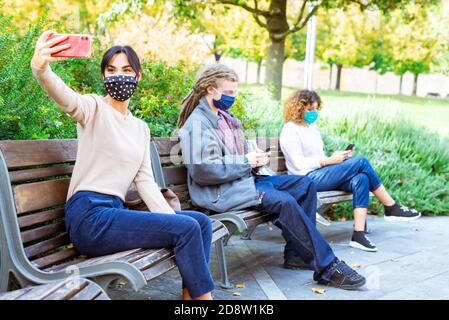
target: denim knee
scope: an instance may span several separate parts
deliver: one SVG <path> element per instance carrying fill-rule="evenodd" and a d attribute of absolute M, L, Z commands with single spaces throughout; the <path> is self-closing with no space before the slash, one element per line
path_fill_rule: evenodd
<path fill-rule="evenodd" d="M 201 237 L 201 227 L 198 221 L 191 217 L 185 216 L 182 218 L 184 218 L 179 224 L 176 233 L 177 237 L 178 235 L 178 240 L 184 237 Z"/>
<path fill-rule="evenodd" d="M 354 208 L 367 208 L 369 203 L 369 179 L 367 175 L 363 173 L 360 173 L 353 177 L 351 181 L 351 188 L 353 192 L 353 204 Z"/>
<path fill-rule="evenodd" d="M 196 211 L 183 211 L 189 214 L 188 218 L 189 217 L 196 221 L 199 225 L 204 238 L 209 237 L 207 238 L 211 238 L 212 236 L 213 229 L 212 226 L 212 222 L 210 218 L 206 215 L 200 212 Z"/>

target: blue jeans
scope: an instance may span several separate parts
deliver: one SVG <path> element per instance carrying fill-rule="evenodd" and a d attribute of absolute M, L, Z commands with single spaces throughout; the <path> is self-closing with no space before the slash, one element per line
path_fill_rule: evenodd
<path fill-rule="evenodd" d="M 190 295 L 194 298 L 214 290 L 214 284 L 208 267 L 210 256 L 212 237 L 212 228 L 211 219 L 202 213 L 191 211 L 179 211 L 174 214 L 166 214 L 129 210 L 119 197 L 88 191 L 79 191 L 71 197 L 65 206 L 65 222 L 71 240 L 79 252 L 92 257 L 106 255 L 136 248 L 152 249 L 166 247 L 173 248 L 177 265 L 183 280 L 183 287 L 187 288 Z"/>
<path fill-rule="evenodd" d="M 315 183 L 319 192 L 324 191 L 339 190 L 353 193 L 353 208 L 368 208 L 369 204 L 369 192 L 374 191 L 382 185 L 382 182 L 367 159 L 363 157 L 353 157 L 341 163 L 327 166 L 317 169 L 308 173 L 306 176 L 312 179 Z"/>
<path fill-rule="evenodd" d="M 313 268 L 315 280 L 321 279 L 328 280 L 331 275 L 326 272 L 329 266 L 336 258 L 331 248 L 324 238 L 319 232 L 316 227 L 317 192 L 314 183 L 308 178 L 304 176 L 288 175 L 278 175 L 274 176 L 255 176 L 256 186 L 259 193 L 264 193 L 261 205 L 256 208 L 274 215 L 274 224 L 282 230 L 282 234 L 286 242 L 284 253 L 285 257 L 294 256 L 298 256 Z"/>

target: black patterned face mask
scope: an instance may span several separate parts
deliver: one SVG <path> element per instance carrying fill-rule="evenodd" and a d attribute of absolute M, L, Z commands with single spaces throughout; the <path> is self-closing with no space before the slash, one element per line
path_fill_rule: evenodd
<path fill-rule="evenodd" d="M 135 91 L 137 87 L 137 76 L 116 75 L 118 76 L 109 76 L 104 78 L 104 87 L 108 94 L 114 99 L 120 101 L 125 101 L 129 99 Z"/>

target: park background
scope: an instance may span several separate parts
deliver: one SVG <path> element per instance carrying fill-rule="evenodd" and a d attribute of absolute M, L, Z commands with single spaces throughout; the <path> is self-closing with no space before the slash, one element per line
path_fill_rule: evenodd
<path fill-rule="evenodd" d="M 142 59 L 144 74 L 130 105 L 131 113 L 149 123 L 153 137 L 165 137 L 174 133 L 182 99 L 191 89 L 198 71 L 205 65 L 220 62 L 233 67 L 240 75 L 240 91 L 236 105 L 230 110 L 243 121 L 247 136 L 278 136 L 282 125 L 283 101 L 295 90 L 303 88 L 304 65 L 308 12 L 307 1 L 265 0 L 256 1 L 224 0 L 213 1 L 103 0 L 52 0 L 0 0 L 0 139 L 51 139 L 76 138 L 76 123 L 60 111 L 32 77 L 30 63 L 37 37 L 45 30 L 52 29 L 62 33 L 88 33 L 94 35 L 94 53 L 92 59 L 72 59 L 51 65 L 53 69 L 72 88 L 79 92 L 103 94 L 100 62 L 103 52 L 113 44 L 128 44 L 134 47 Z M 343 148 L 350 143 L 356 144 L 356 154 L 369 158 L 388 189 L 399 202 L 421 211 L 426 215 L 449 215 L 449 1 L 355 0 L 316 1 L 317 32 L 313 85 L 322 97 L 324 106 L 318 123 L 324 135 L 327 153 Z M 343 220 L 352 218 L 351 203 L 345 203 L 332 207 L 327 214 L 330 219 Z M 370 214 L 382 214 L 383 210 L 375 199 L 370 206 Z M 266 13 L 273 11 L 280 12 L 281 20 L 272 22 Z"/>

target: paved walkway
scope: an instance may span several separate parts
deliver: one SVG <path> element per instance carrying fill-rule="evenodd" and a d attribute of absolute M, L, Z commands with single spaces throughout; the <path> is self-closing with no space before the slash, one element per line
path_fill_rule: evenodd
<path fill-rule="evenodd" d="M 339 258 L 345 261 L 367 277 L 367 285 L 360 291 L 348 291 L 317 285 L 312 279 L 312 271 L 287 270 L 282 267 L 284 242 L 278 228 L 265 225 L 259 226 L 253 234 L 253 240 L 247 241 L 242 240 L 237 236 L 233 236 L 226 248 L 230 280 L 235 284 L 241 284 L 245 287 L 225 290 L 218 287 L 214 292 L 214 299 L 370 299 L 449 299 L 449 217 L 424 217 L 414 222 L 400 223 L 385 222 L 383 218 L 369 216 L 368 225 L 371 240 L 378 246 L 379 252 L 370 253 L 351 248 L 347 244 L 351 235 L 352 221 L 332 223 L 330 227 L 319 227 Z M 114 289 L 111 293 L 112 299 L 146 299 L 157 300 L 179 299 L 181 282 L 178 270 L 174 269 L 162 276 L 149 282 L 142 290 L 135 292 L 125 289 Z M 215 279 L 218 279 L 217 262 L 214 252 L 211 267 Z M 326 291 L 321 294 L 313 292 L 313 288 L 322 288 Z"/>

